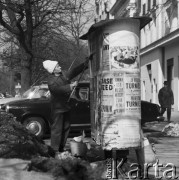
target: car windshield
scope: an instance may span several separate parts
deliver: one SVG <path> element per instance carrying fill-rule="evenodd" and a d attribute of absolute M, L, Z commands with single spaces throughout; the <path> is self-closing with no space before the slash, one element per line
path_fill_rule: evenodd
<path fill-rule="evenodd" d="M 48 97 L 49 93 L 48 94 L 49 91 L 47 87 L 35 86 L 33 87 L 32 87 L 28 90 L 21 96 L 24 98 L 30 99 L 35 98 L 39 98 L 46 97 L 44 98 Z"/>
<path fill-rule="evenodd" d="M 22 97 L 27 99 L 40 98 L 48 98 L 50 97 L 50 93 L 47 85 L 40 85 L 38 86 L 34 86 L 27 90 L 22 96 Z M 75 92 L 71 98 L 76 99 L 80 101 L 86 101 L 90 99 L 88 99 L 89 97 L 89 88 L 83 87 L 79 87 L 81 88 L 77 87 Z"/>

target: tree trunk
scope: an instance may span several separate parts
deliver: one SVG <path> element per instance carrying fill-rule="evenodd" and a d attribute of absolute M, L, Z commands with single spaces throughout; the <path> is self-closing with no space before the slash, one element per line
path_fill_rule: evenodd
<path fill-rule="evenodd" d="M 22 59 L 21 62 L 21 67 L 22 65 L 21 70 L 21 92 L 23 93 L 28 89 L 29 89 L 32 83 L 31 80 L 32 75 L 30 74 L 32 74 L 31 69 L 32 56 L 28 54 L 26 55 L 26 59 Z"/>

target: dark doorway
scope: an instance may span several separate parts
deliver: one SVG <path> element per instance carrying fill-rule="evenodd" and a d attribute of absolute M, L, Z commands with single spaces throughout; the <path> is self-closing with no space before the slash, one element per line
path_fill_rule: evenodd
<path fill-rule="evenodd" d="M 173 90 L 173 83 L 174 71 L 173 68 L 174 70 L 173 63 L 174 65 L 173 61 L 173 58 L 168 60 L 167 61 L 167 80 L 171 89 Z"/>

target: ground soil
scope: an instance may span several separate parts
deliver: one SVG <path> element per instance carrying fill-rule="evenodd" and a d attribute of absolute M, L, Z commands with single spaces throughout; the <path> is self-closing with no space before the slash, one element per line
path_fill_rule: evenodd
<path fill-rule="evenodd" d="M 20 158 L 26 160 L 39 156 L 50 157 L 54 157 L 54 152 L 51 147 L 47 145 L 40 139 L 39 139 L 34 135 L 29 132 L 23 125 L 16 121 L 15 121 L 14 117 L 10 114 L 5 113 L 1 113 L 0 116 L 0 157 L 3 158 Z"/>

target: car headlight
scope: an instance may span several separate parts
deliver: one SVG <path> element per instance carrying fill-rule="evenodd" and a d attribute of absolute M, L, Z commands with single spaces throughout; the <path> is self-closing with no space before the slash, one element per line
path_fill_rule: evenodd
<path fill-rule="evenodd" d="M 6 105 L 5 111 L 8 112 L 9 112 L 10 107 L 8 106 L 10 105 Z"/>

